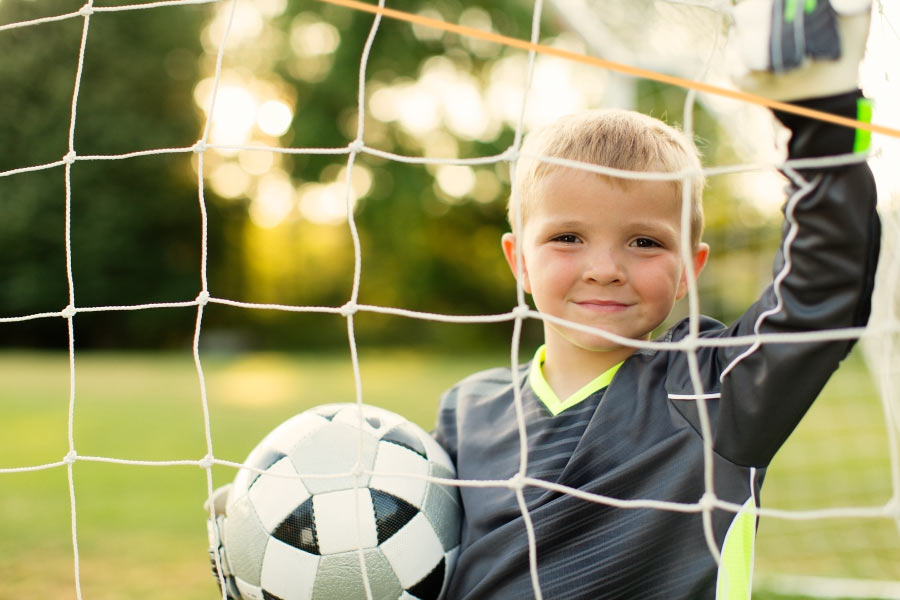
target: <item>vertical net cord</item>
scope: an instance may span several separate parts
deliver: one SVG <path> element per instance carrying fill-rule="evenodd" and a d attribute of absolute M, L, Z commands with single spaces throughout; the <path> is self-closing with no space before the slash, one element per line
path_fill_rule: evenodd
<path fill-rule="evenodd" d="M 80 11 L 84 18 L 71 106 L 71 113 L 68 135 L 68 152 L 65 159 L 65 255 L 68 290 L 68 305 L 63 312 L 67 322 L 69 365 L 69 395 L 67 425 L 67 430 L 69 452 L 65 458 L 70 502 L 74 579 L 76 599 L 81 600 L 82 596 L 80 569 L 80 557 L 77 530 L 77 508 L 74 475 L 74 463 L 77 457 L 74 436 L 74 420 L 76 396 L 75 386 L 76 380 L 74 330 L 74 316 L 76 311 L 71 239 L 72 225 L 72 191 L 71 174 L 76 155 L 74 142 L 77 108 L 84 63 L 93 0 L 89 0 Z"/>
<path fill-rule="evenodd" d="M 197 312 L 192 347 L 193 360 L 197 374 L 200 391 L 204 431 L 207 453 L 202 462 L 206 477 L 209 517 L 215 537 L 212 555 L 223 600 L 228 600 L 226 578 L 218 549 L 221 544 L 220 533 L 216 524 L 215 502 L 213 501 L 214 487 L 212 468 L 214 457 L 211 429 L 211 421 L 206 383 L 200 355 L 199 345 L 204 309 L 209 297 L 207 265 L 208 255 L 208 214 L 206 208 L 204 180 L 204 154 L 207 148 L 221 74 L 225 51 L 236 11 L 237 0 L 232 0 L 227 22 L 217 53 L 214 80 L 201 140 L 194 146 L 197 153 L 198 200 L 201 216 L 201 290 L 197 299 Z"/>
<path fill-rule="evenodd" d="M 900 443 L 898 443 L 898 429 L 900 429 L 900 412 L 898 412 L 900 397 L 892 376 L 896 365 L 891 364 L 890 358 L 900 352 L 898 345 L 900 337 L 896 330 L 900 313 L 900 298 L 897 293 L 900 288 L 900 247 L 896 238 L 890 236 L 900 233 L 900 211 L 895 207 L 881 215 L 884 231 L 888 234 L 883 239 L 881 261 L 887 260 L 881 270 L 876 285 L 880 287 L 873 304 L 873 316 L 879 316 L 882 322 L 886 321 L 891 325 L 880 335 L 880 343 L 874 352 L 868 352 L 867 359 L 877 364 L 881 403 L 887 431 L 891 468 L 892 494 L 886 506 L 896 526 L 900 532 Z"/>
<path fill-rule="evenodd" d="M 690 379 L 696 398 L 703 448 L 703 470 L 704 494 L 699 503 L 702 513 L 702 521 L 705 540 L 712 556 L 717 564 L 721 561 L 721 553 L 716 540 L 712 519 L 712 512 L 715 507 L 716 498 L 714 480 L 714 464 L 713 441 L 709 412 L 699 369 L 696 343 L 699 337 L 700 306 L 698 288 L 696 280 L 698 275 L 693 260 L 694 253 L 691 220 L 694 190 L 694 183 L 689 175 L 682 180 L 681 233 L 681 252 L 686 275 L 689 309 L 689 320 L 688 347 L 685 351 L 687 356 Z M 687 91 L 682 114 L 684 136 L 693 143 L 694 136 L 693 110 L 695 105 L 697 92 L 694 88 Z M 711 48 L 698 79 L 702 81 L 707 78 L 714 56 L 718 50 L 721 28 L 717 27 Z"/>
<path fill-rule="evenodd" d="M 896 237 L 900 232 L 900 205 L 896 201 L 881 214 L 883 236 L 881 261 L 887 260 L 887 265 L 880 268 L 882 291 L 877 294 L 873 306 L 873 317 L 883 311 L 880 317 L 888 322 L 887 331 L 882 332 L 880 347 L 876 351 L 878 357 L 880 398 L 887 431 L 890 458 L 892 493 L 887 506 L 896 527 L 900 533 L 900 439 L 900 393 L 892 377 L 896 364 L 891 365 L 890 357 L 900 354 L 900 334 L 898 330 L 900 315 L 900 244 Z M 900 34 L 892 26 L 885 12 L 883 0 L 876 0 L 875 4 L 882 35 L 886 37 L 888 28 L 896 39 L 900 40 Z M 870 316 L 870 330 L 872 320 Z"/>
<path fill-rule="evenodd" d="M 535 600 L 543 600 L 538 571 L 536 537 L 532 520 L 523 494 L 523 479 L 527 476 L 528 456 L 528 444 L 521 385 L 519 374 L 519 355 L 523 322 L 529 312 L 522 281 L 524 273 L 524 259 L 522 247 L 524 221 L 521 206 L 521 199 L 518 188 L 515 184 L 518 155 L 522 143 L 527 103 L 533 79 L 536 56 L 534 48 L 528 50 L 528 58 L 523 85 L 521 108 L 516 126 L 513 147 L 513 159 L 510 163 L 510 174 L 515 231 L 516 295 L 517 305 L 514 311 L 515 316 L 513 333 L 510 346 L 511 378 L 513 386 L 513 399 L 516 415 L 520 449 L 519 470 L 510 484 L 515 493 L 526 531 L 528 546 L 529 571 Z M 539 43 L 543 0 L 535 0 L 531 24 L 530 39 L 533 45 Z"/>
<path fill-rule="evenodd" d="M 362 457 L 364 442 L 362 383 L 357 344 L 355 334 L 354 317 L 357 310 L 362 268 L 362 254 L 359 233 L 355 220 L 355 195 L 352 184 L 353 178 L 353 170 L 357 156 L 364 146 L 364 142 L 366 106 L 365 102 L 367 65 L 382 18 L 381 13 L 375 14 L 362 52 L 358 74 L 357 121 L 356 137 L 350 145 L 345 178 L 345 204 L 348 226 L 352 240 L 354 255 L 354 272 L 350 299 L 341 311 L 347 319 L 347 332 L 353 372 L 357 407 L 358 428 L 359 432 L 356 463 L 353 472 L 360 475 L 363 471 Z M 354 501 L 356 508 L 355 518 L 357 539 L 357 553 L 366 600 L 374 600 L 364 554 L 362 538 L 362 524 L 360 520 L 360 479 L 358 475 L 354 479 Z M 384 0 L 379 0 L 378 4 L 379 8 L 384 8 Z"/>

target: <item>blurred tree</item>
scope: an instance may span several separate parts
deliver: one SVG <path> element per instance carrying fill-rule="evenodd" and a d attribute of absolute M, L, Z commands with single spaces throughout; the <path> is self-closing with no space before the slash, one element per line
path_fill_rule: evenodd
<path fill-rule="evenodd" d="M 200 289 L 200 212 L 190 152 L 119 160 L 77 161 L 71 167 L 71 254 L 76 306 L 108 306 L 192 300 Z M 78 156 L 115 154 L 166 147 L 190 147 L 200 136 L 201 124 L 191 102 L 197 61 L 201 51 L 197 33 L 209 9 L 183 6 L 177 12 L 165 9 L 96 14 L 91 17 L 74 123 L 74 148 Z M 0 172 L 57 162 L 67 153 L 79 51 L 84 20 L 80 17 L 0 32 L 0 81 L 6 91 L 0 96 L 0 136 L 7 151 L 0 155 Z M 57 167 L 0 178 L 0 316 L 17 316 L 62 309 L 68 302 L 65 248 L 65 169 Z M 107 312 L 102 319 L 76 318 L 76 337 L 80 346 L 157 346 L 183 342 L 192 333 L 167 326 L 175 315 L 171 311 Z M 62 329 L 57 321 L 38 319 L 7 327 L 0 339 L 4 344 L 59 345 Z M 39 3 L 4 0 L 0 5 L 0 23 L 19 22 L 45 15 L 64 14 L 80 8 L 67 0 L 51 0 Z M 210 204 L 211 220 L 221 219 L 219 205 Z M 221 228 L 210 228 L 214 239 L 222 235 Z"/>

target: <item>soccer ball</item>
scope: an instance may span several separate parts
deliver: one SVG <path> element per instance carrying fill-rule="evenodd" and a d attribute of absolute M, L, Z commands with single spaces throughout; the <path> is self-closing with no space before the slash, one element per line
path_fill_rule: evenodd
<path fill-rule="evenodd" d="M 461 513 L 457 488 L 427 481 L 423 476 L 455 478 L 455 468 L 446 453 L 425 431 L 398 415 L 377 407 L 355 404 L 332 404 L 314 408 L 285 421 L 261 441 L 244 463 L 264 473 L 244 468 L 238 471 L 230 491 L 224 517 L 219 519 L 220 559 L 228 587 L 248 600 L 318 600 L 367 598 L 361 563 L 373 600 L 430 600 L 442 597 L 454 565 L 458 549 Z"/>

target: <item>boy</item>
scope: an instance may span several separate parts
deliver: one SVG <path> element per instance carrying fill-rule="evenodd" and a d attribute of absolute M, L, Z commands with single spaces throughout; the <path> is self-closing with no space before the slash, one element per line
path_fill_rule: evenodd
<path fill-rule="evenodd" d="M 616 508 L 538 486 L 521 488 L 536 539 L 538 581 L 544 599 L 634 598 L 749 598 L 755 520 L 753 514 L 766 467 L 852 345 L 851 340 L 696 348 L 699 376 L 709 415 L 713 453 L 712 490 L 706 487 L 701 416 L 686 352 L 635 348 L 620 341 L 544 320 L 544 345 L 514 378 L 509 369 L 493 369 L 466 378 L 443 396 L 435 435 L 454 460 L 460 480 L 506 480 L 520 473 L 520 444 L 513 387 L 520 386 L 528 444 L 526 476 L 615 499 L 643 499 L 706 506 L 716 498 L 744 510 L 713 509 L 707 524 L 701 511 L 682 512 L 652 508 Z M 681 182 L 620 179 L 538 161 L 520 162 L 514 183 L 521 207 L 522 227 L 503 236 L 502 248 L 512 270 L 541 313 L 635 340 L 647 340 L 687 290 L 689 272 L 681 248 Z M 873 179 L 864 162 L 840 166 L 784 169 L 791 183 L 783 242 L 774 263 L 775 280 L 741 318 L 728 327 L 705 317 L 699 321 L 699 336 L 706 341 L 760 333 L 782 333 L 862 326 L 867 321 L 880 235 Z M 465 517 L 459 556 L 448 599 L 533 598 L 527 529 L 514 487 L 460 487 Z M 622 111 L 597 111 L 566 118 L 530 137 L 522 153 L 563 158 L 634 171 L 675 172 L 700 170 L 696 152 L 678 132 L 648 117 Z M 854 151 L 854 130 L 785 113 L 775 114 L 791 132 L 789 159 L 802 159 L 844 154 Z M 854 90 L 856 61 L 851 85 L 829 78 L 816 80 L 832 95 L 795 103 L 855 119 L 861 94 Z M 689 256 L 695 277 L 705 265 L 710 248 L 700 241 L 702 178 L 693 179 Z M 667 342 L 685 339 L 691 325 L 684 319 L 660 338 Z M 722 554 L 718 565 L 709 544 Z"/>

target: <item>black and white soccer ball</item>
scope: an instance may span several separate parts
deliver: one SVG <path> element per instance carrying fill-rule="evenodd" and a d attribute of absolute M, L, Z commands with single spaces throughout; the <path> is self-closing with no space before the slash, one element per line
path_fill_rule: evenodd
<path fill-rule="evenodd" d="M 359 554 L 365 562 L 368 584 L 373 600 L 430 600 L 442 597 L 454 566 L 459 544 L 461 512 L 457 487 L 430 482 L 422 476 L 455 478 L 455 468 L 444 450 L 425 431 L 399 415 L 377 407 L 355 404 L 332 404 L 313 408 L 284 422 L 262 440 L 250 454 L 244 464 L 263 473 L 244 468 L 238 472 L 229 493 L 224 516 L 217 519 L 220 562 L 229 592 L 248 600 L 319 600 L 367 598 Z"/>

